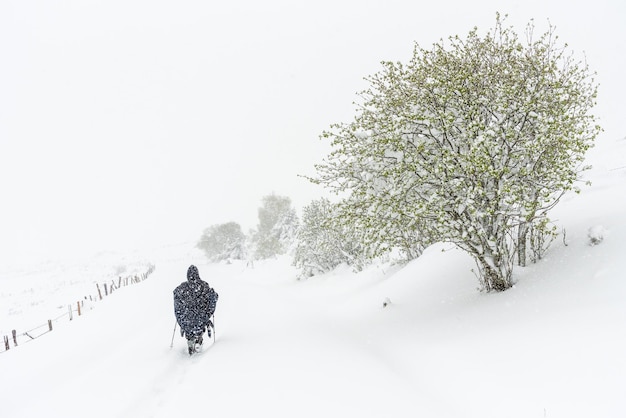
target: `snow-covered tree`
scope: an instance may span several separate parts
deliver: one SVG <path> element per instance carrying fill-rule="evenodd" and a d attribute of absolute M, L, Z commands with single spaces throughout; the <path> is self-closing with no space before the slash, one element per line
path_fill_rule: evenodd
<path fill-rule="evenodd" d="M 256 230 L 253 235 L 252 239 L 255 250 L 255 257 L 258 259 L 263 259 L 286 253 L 290 248 L 294 240 L 298 227 L 299 220 L 295 211 L 291 205 L 291 199 L 287 197 L 272 194 L 262 197 L 262 205 L 258 211 L 258 215 L 259 223 Z"/>
<path fill-rule="evenodd" d="M 219 261 L 227 259 L 233 259 L 240 260 L 245 259 L 246 247 L 246 237 L 242 231 L 241 226 L 235 222 L 230 222 L 222 224 L 212 225 L 204 231 L 197 245 L 198 248 L 204 251 L 205 255 L 212 261 Z"/>
<path fill-rule="evenodd" d="M 351 207 L 368 216 L 368 228 L 385 235 L 391 220 L 405 222 L 408 232 L 418 231 L 421 236 L 454 242 L 476 259 L 480 282 L 485 290 L 505 290 L 512 285 L 511 276 L 515 258 L 525 258 L 529 229 L 535 235 L 549 232 L 546 214 L 567 190 L 572 190 L 581 171 L 584 154 L 600 131 L 594 116 L 589 113 L 595 102 L 597 88 L 586 64 L 578 62 L 560 46 L 552 28 L 534 40 L 532 23 L 528 27 L 525 41 L 520 41 L 512 28 L 506 28 L 498 14 L 495 27 L 482 38 L 474 28 L 464 40 L 456 36 L 435 44 L 430 51 L 415 45 L 413 56 L 408 64 L 384 62 L 382 71 L 369 77 L 370 88 L 360 94 L 363 101 L 353 122 L 334 125 L 322 136 L 332 141 L 333 150 L 324 163 L 317 166 L 318 174 L 314 181 L 348 196 Z"/>
<path fill-rule="evenodd" d="M 353 267 L 358 270 L 363 266 L 363 248 L 350 230 L 339 223 L 337 214 L 338 206 L 333 204 L 327 199 L 318 199 L 303 208 L 302 221 L 297 234 L 297 242 L 294 254 L 294 265 L 302 271 L 302 277 L 308 277 L 327 272 L 344 263 Z"/>

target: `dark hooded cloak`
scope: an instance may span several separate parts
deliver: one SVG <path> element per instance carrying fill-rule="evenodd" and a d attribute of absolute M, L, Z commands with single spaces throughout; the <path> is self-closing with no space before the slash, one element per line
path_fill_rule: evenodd
<path fill-rule="evenodd" d="M 198 270 L 196 266 L 192 265 L 188 268 L 187 275 L 187 281 L 180 284 L 174 291 L 174 308 L 177 321 L 181 328 L 181 331 L 188 339 L 197 337 L 203 334 L 209 327 L 209 336 L 210 334 L 210 329 L 213 325 L 210 319 L 214 313 L 216 306 L 218 295 L 208 284 L 200 278 Z"/>

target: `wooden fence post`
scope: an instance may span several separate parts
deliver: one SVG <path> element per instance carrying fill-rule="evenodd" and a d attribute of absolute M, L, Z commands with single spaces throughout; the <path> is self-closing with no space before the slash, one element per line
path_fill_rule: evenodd
<path fill-rule="evenodd" d="M 79 300 L 77 303 L 77 308 L 78 316 L 81 316 L 81 303 Z"/>
<path fill-rule="evenodd" d="M 14 346 L 18 346 L 17 339 L 16 330 L 12 330 L 12 335 L 14 343 Z"/>
<path fill-rule="evenodd" d="M 48 320 L 48 323 L 49 331 L 52 331 L 53 327 L 52 326 L 52 321 L 50 320 Z"/>
<path fill-rule="evenodd" d="M 105 296 L 108 296 L 108 288 L 107 283 L 104 283 Z"/>
<path fill-rule="evenodd" d="M 4 338 L 5 349 L 8 350 L 10 349 L 9 340 L 8 336 L 5 335 Z"/>
<path fill-rule="evenodd" d="M 73 318 L 73 313 L 71 304 L 69 305 L 68 306 L 69 320 L 71 321 Z"/>
<path fill-rule="evenodd" d="M 99 299 L 102 300 L 102 295 L 99 284 L 97 282 L 96 286 L 97 284 L 98 295 L 99 293 Z"/>

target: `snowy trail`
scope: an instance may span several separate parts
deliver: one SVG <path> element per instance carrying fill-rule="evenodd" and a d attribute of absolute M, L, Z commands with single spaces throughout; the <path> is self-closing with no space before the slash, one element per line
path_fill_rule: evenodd
<path fill-rule="evenodd" d="M 619 391 L 626 365 L 614 361 L 626 347 L 625 337 L 611 333 L 625 317 L 619 301 L 625 287 L 614 287 L 612 276 L 599 275 L 596 280 L 615 289 L 613 302 L 607 306 L 602 286 L 586 289 L 586 275 L 577 273 L 571 259 L 555 250 L 555 267 L 572 264 L 564 279 L 569 281 L 567 293 L 556 283 L 529 279 L 518 289 L 488 297 L 475 291 L 474 284 L 464 273 L 470 265 L 464 255 L 436 247 L 403 270 L 385 272 L 373 270 L 357 277 L 343 274 L 298 283 L 284 262 L 249 270 L 240 266 L 198 264 L 201 275 L 221 294 L 216 313 L 217 344 L 206 342 L 202 354 L 188 357 L 185 340 L 176 332 L 173 349 L 169 348 L 174 322 L 171 290 L 185 277 L 187 262 L 161 263 L 150 279 L 112 295 L 73 323 L 1 356 L 2 374 L 11 380 L 0 380 L 2 411 L 12 417 L 65 417 L 81 412 L 93 417 L 167 417 L 200 412 L 222 417 L 250 416 L 299 417 L 339 416 L 456 417 L 541 416 L 544 409 L 563 413 L 547 415 L 567 417 L 618 410 Z M 383 295 L 391 296 L 394 305 L 384 310 L 379 306 Z M 603 257 L 595 257 L 591 269 L 603 271 Z M 604 247 L 604 257 L 614 258 L 617 245 Z M 601 376 L 610 376 L 617 385 L 602 384 Z M 582 306 L 576 300 L 583 292 L 587 295 Z M 573 254 L 595 251 L 583 246 Z M 428 280 L 416 280 L 416 274 L 428 276 Z M 617 233 L 626 235 L 626 230 L 612 228 Z M 487 352 L 489 361 L 480 361 Z"/>
<path fill-rule="evenodd" d="M 139 416 L 170 417 L 194 399 L 202 411 L 210 411 L 222 417 L 246 415 L 250 409 L 279 415 L 317 416 L 328 413 L 345 414 L 367 411 L 373 415 L 406 411 L 411 397 L 404 378 L 355 344 L 342 325 L 324 313 L 328 303 L 325 298 L 308 298 L 306 286 L 297 286 L 292 277 L 274 277 L 270 284 L 257 284 L 234 266 L 199 265 L 201 274 L 220 294 L 216 316 L 217 343 L 213 346 L 207 341 L 201 354 L 191 357 L 186 354 L 186 344 L 177 329 L 173 349 L 168 348 L 174 324 L 171 292 L 184 276 L 188 264 L 175 263 L 159 267 L 149 280 L 111 296 L 70 326 L 47 335 L 44 339 L 5 354 L 16 357 L 14 364 L 29 364 L 28 370 L 6 370 L 9 376 L 18 376 L 12 390 L 37 394 L 37 399 L 27 405 L 3 402 L 3 407 L 12 417 L 59 416 L 73 415 L 75 404 L 93 405 L 90 416 L 114 417 Z M 63 350 L 54 350 L 55 357 L 47 356 L 43 350 L 46 345 L 63 345 Z M 67 370 L 77 370 L 76 374 L 68 376 Z"/>

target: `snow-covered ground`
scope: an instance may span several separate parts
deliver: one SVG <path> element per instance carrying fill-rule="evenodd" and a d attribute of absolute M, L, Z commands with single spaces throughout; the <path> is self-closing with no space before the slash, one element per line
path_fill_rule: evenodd
<path fill-rule="evenodd" d="M 473 261 L 447 243 L 435 245 L 405 267 L 378 265 L 357 274 L 345 269 L 299 282 L 288 258 L 245 264 L 208 264 L 195 252 L 174 246 L 151 256 L 157 270 L 145 281 L 125 288 L 94 304 L 71 322 L 60 322 L 53 332 L 0 354 L 0 415 L 10 417 L 157 417 L 190 416 L 241 417 L 538 417 L 626 417 L 626 256 L 626 220 L 626 140 L 604 140 L 588 155 L 595 168 L 585 176 L 594 184 L 563 200 L 551 214 L 565 234 L 558 237 L 543 262 L 516 271 L 517 285 L 504 293 L 480 294 L 472 271 Z M 0 326 L 1 330 L 39 325 L 64 305 L 81 297 L 102 276 L 113 276 L 135 261 L 111 261 L 91 264 L 93 272 L 74 267 L 50 264 L 27 270 L 4 271 L 0 279 Z M 189 358 L 184 340 L 177 332 L 170 348 L 174 322 L 171 290 L 184 279 L 188 265 L 195 263 L 201 274 L 220 294 L 216 315 L 216 344 L 206 343 L 201 354 Z M 590 246 L 589 230 L 603 241 Z"/>

